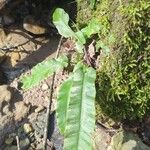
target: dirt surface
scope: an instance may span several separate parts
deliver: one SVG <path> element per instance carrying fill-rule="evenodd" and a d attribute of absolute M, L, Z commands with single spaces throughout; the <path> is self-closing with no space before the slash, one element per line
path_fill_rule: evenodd
<path fill-rule="evenodd" d="M 2 18 L 0 30 L 0 93 L 3 93 L 0 96 L 0 137 L 0 150 L 6 150 L 17 149 L 17 142 L 16 137 L 18 137 L 20 142 L 20 149 L 42 149 L 43 141 L 42 141 L 44 132 L 45 122 L 46 108 L 48 104 L 49 98 L 49 90 L 50 86 L 51 78 L 49 78 L 44 81 L 40 83 L 40 85 L 28 91 L 23 91 L 20 84 L 21 80 L 21 76 L 27 75 L 31 73 L 31 68 L 38 63 L 43 61 L 47 58 L 53 58 L 55 54 L 60 37 L 56 35 L 53 35 L 53 31 L 52 31 L 50 26 L 44 26 L 41 19 L 36 18 L 36 12 L 30 13 L 28 8 L 29 4 L 28 3 L 20 5 L 17 11 L 14 11 L 14 14 L 10 13 L 7 11 L 0 16 Z M 57 147 L 62 148 L 62 138 L 59 133 L 56 127 L 56 123 L 54 117 L 52 117 L 53 127 L 51 127 L 50 135 L 54 140 L 52 142 L 48 141 L 49 149 L 53 146 Z M 58 84 L 60 84 L 64 77 L 62 77 L 60 72 L 59 77 L 59 81 L 57 80 L 55 87 L 58 87 Z M 52 111 L 56 110 L 55 109 L 55 102 L 53 99 Z M 19 22 L 15 16 L 19 13 Z M 25 11 L 21 12 L 23 8 Z M 54 130 L 56 131 L 54 135 Z"/>

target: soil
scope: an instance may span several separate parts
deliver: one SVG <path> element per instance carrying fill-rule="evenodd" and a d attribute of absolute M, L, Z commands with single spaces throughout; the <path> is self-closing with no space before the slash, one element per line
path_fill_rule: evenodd
<path fill-rule="evenodd" d="M 27 14 L 23 14 L 23 12 L 18 12 L 14 11 L 14 14 L 9 14 L 10 17 L 5 18 L 6 14 L 2 14 L 1 18 L 5 19 L 5 22 L 1 22 L 0 35 L 0 50 L 1 48 L 0 56 L 0 93 L 3 93 L 0 96 L 0 111 L 1 115 L 0 124 L 0 149 L 17 149 L 16 137 L 18 137 L 20 142 L 20 148 L 25 149 L 42 149 L 43 141 L 42 141 L 44 132 L 45 122 L 46 108 L 48 104 L 49 98 L 49 89 L 51 81 L 51 78 L 49 78 L 40 83 L 40 85 L 30 90 L 26 91 L 22 90 L 20 84 L 21 80 L 21 76 L 27 75 L 31 73 L 32 67 L 46 59 L 55 57 L 55 53 L 57 48 L 60 37 L 55 32 L 55 36 L 50 26 L 46 26 L 42 25 L 40 21 L 35 20 L 36 16 L 35 17 L 35 13 L 29 15 L 28 4 L 23 4 L 18 6 L 18 9 L 23 8 L 27 11 Z M 51 110 L 53 115 L 51 121 L 53 125 L 49 134 L 52 140 L 48 142 L 49 149 L 54 145 L 58 149 L 62 149 L 62 145 L 63 141 L 56 126 L 56 123 L 54 117 L 55 103 L 55 99 L 54 97 L 52 108 Z M 59 80 L 56 79 L 55 90 L 65 77 L 61 73 L 56 76 L 59 76 Z M 22 21 L 17 21 L 15 13 L 19 13 Z M 43 89 L 46 84 L 48 88 Z M 9 27 L 8 24 L 6 26 L 6 22 L 9 23 Z M 31 126 L 30 133 L 28 131 Z M 34 16 L 34 17 L 29 18 L 29 16 Z M 8 13 L 6 12 L 6 13 L 8 17 Z"/>

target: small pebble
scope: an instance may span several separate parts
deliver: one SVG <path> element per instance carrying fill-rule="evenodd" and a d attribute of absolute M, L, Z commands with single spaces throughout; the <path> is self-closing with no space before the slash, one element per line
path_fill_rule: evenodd
<path fill-rule="evenodd" d="M 49 88 L 47 84 L 46 83 L 42 85 L 42 90 L 44 91 L 49 89 L 47 88 Z"/>
<path fill-rule="evenodd" d="M 31 138 L 34 137 L 34 133 L 33 132 L 29 134 L 30 139 Z"/>
<path fill-rule="evenodd" d="M 47 95 L 44 100 L 47 102 L 49 102 L 49 97 Z"/>
<path fill-rule="evenodd" d="M 16 137 L 16 133 L 12 133 L 8 136 L 10 137 L 14 137 L 12 138 Z"/>
<path fill-rule="evenodd" d="M 31 143 L 31 146 L 34 150 L 36 147 L 34 143 Z"/>
<path fill-rule="evenodd" d="M 34 112 L 38 113 L 42 111 L 43 109 L 44 111 L 44 106 L 40 106 L 34 110 L 36 111 Z"/>
<path fill-rule="evenodd" d="M 25 133 L 29 133 L 33 131 L 33 129 L 31 125 L 27 123 L 25 123 L 23 127 L 25 132 Z"/>
<path fill-rule="evenodd" d="M 26 136 L 24 139 L 20 140 L 20 150 L 28 150 L 28 149 L 30 145 L 30 141 Z"/>
<path fill-rule="evenodd" d="M 9 15 L 4 15 L 3 17 L 4 25 L 10 25 L 14 23 L 15 21 L 13 17 Z"/>
<path fill-rule="evenodd" d="M 29 149 L 27 150 L 35 150 L 35 148 L 29 147 Z"/>
<path fill-rule="evenodd" d="M 12 138 L 8 138 L 5 140 L 5 144 L 9 145 L 12 144 L 14 139 Z"/>

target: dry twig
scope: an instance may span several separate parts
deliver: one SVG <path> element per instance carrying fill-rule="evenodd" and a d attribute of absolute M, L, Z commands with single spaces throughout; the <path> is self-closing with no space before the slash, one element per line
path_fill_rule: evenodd
<path fill-rule="evenodd" d="M 52 102 L 53 95 L 53 91 L 55 76 L 57 74 L 54 73 L 52 77 L 50 89 L 50 93 L 49 102 L 47 109 L 46 116 L 46 123 L 44 131 L 43 147 L 43 150 L 46 150 L 47 144 L 48 131 L 49 121 L 50 114 Z M 58 58 L 59 54 L 62 41 L 63 37 L 61 36 L 57 49 L 56 55 L 55 58 Z"/>
<path fill-rule="evenodd" d="M 17 148 L 17 150 L 20 150 L 20 145 L 19 138 L 20 137 L 16 136 Z"/>

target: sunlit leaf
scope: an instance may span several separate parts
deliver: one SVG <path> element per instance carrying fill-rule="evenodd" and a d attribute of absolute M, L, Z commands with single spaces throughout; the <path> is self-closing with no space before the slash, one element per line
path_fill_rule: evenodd
<path fill-rule="evenodd" d="M 66 125 L 66 121 L 68 108 L 70 100 L 70 95 L 73 79 L 72 81 L 72 77 L 69 78 L 69 79 L 63 82 L 59 89 L 57 97 L 57 110 L 56 112 L 58 125 L 60 130 L 61 134 L 64 134 L 65 129 Z"/>
<path fill-rule="evenodd" d="M 87 150 L 93 149 L 92 148 L 92 134 L 94 130 L 95 124 L 95 92 L 96 94 L 95 87 L 95 83 L 96 73 L 94 69 L 88 67 L 81 63 L 78 63 L 75 67 L 73 74 L 71 79 L 67 80 L 61 87 L 59 93 L 58 105 L 57 110 L 58 123 L 59 127 L 65 136 L 64 145 L 64 149 L 67 150 L 73 149 L 74 150 L 79 150 L 83 148 Z"/>
<path fill-rule="evenodd" d="M 63 55 L 56 59 L 49 59 L 41 63 L 40 63 L 34 67 L 33 67 L 31 71 L 31 75 L 27 76 L 24 76 L 22 79 L 23 86 L 21 87 L 24 89 L 29 89 L 33 87 L 34 86 L 38 85 L 40 82 L 41 81 L 46 78 L 53 74 L 55 72 L 56 72 L 65 67 L 68 65 L 68 59 L 67 57 Z"/>
<path fill-rule="evenodd" d="M 82 29 L 81 30 L 84 35 L 86 38 L 90 38 L 91 36 L 92 35 L 98 33 L 100 29 L 100 26 L 98 21 L 94 19 L 93 19 L 88 23 L 87 27 L 86 27 Z"/>
<path fill-rule="evenodd" d="M 69 149 L 78 150 L 83 148 L 87 150 L 92 149 L 92 134 L 94 130 L 95 124 L 95 95 L 96 91 L 95 90 L 95 81 L 96 75 L 95 70 L 84 65 L 80 63 L 78 63 L 75 67 L 73 77 L 73 82 L 71 90 L 69 108 L 68 107 L 67 124 L 65 133 L 64 148 L 64 149 L 68 150 Z"/>
<path fill-rule="evenodd" d="M 63 36 L 67 38 L 70 37 L 75 37 L 75 35 L 74 31 L 71 31 L 73 30 L 69 27 L 68 22 L 69 24 L 69 16 L 63 9 L 59 8 L 58 8 L 54 11 L 53 16 L 53 22 L 57 29 L 59 33 Z"/>
<path fill-rule="evenodd" d="M 92 37 L 90 36 L 99 32 L 100 28 L 98 21 L 94 20 L 94 19 L 90 21 L 88 25 L 84 28 L 76 32 L 73 31 L 68 24 L 69 22 L 69 16 L 63 9 L 59 8 L 58 8 L 54 11 L 53 16 L 53 22 L 57 29 L 59 33 L 60 34 L 65 37 L 67 38 L 70 37 L 76 40 L 76 48 L 79 53 L 83 53 L 84 44 L 86 43 L 87 38 L 88 38 Z"/>

